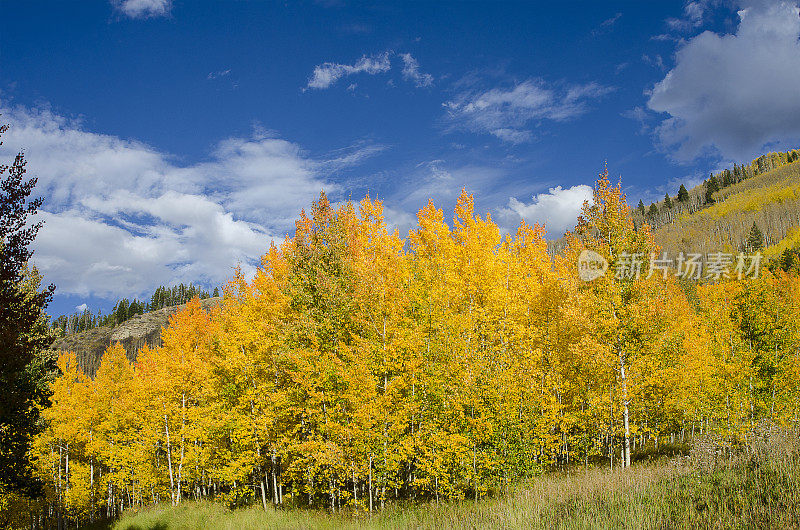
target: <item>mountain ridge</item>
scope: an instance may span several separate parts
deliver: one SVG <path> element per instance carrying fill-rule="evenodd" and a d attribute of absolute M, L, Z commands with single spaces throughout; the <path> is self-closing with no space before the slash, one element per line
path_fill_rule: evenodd
<path fill-rule="evenodd" d="M 121 343 L 129 360 L 135 362 L 139 350 L 144 346 L 157 347 L 162 344 L 161 337 L 162 329 L 168 325 L 170 316 L 182 310 L 187 304 L 181 304 L 138 315 L 116 326 L 101 326 L 77 333 L 67 335 L 55 341 L 50 350 L 57 354 L 66 351 L 71 351 L 75 353 L 80 368 L 90 377 L 94 377 L 100 365 L 100 361 L 105 350 L 112 344 Z M 213 297 L 200 300 L 201 305 L 205 310 L 222 303 L 222 297 Z"/>

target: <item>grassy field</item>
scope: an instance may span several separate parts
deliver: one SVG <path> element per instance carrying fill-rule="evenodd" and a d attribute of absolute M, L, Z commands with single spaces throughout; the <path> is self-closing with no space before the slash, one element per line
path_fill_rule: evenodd
<path fill-rule="evenodd" d="M 475 502 L 466 501 L 391 508 L 373 516 L 333 515 L 317 511 L 244 509 L 232 511 L 212 503 L 188 503 L 179 507 L 152 508 L 127 515 L 112 528 L 119 530 L 172 529 L 349 528 L 353 529 L 384 528 L 564 528 L 800 528 L 800 469 L 796 437 L 751 438 L 751 443 L 732 457 L 713 444 L 700 445 L 691 458 L 668 459 L 635 465 L 629 470 L 610 472 L 606 469 L 592 469 L 548 474 L 521 485 L 512 493 L 499 498 Z"/>

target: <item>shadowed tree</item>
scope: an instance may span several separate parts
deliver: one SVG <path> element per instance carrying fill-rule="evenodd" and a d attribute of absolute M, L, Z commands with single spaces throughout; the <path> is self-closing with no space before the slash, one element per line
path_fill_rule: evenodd
<path fill-rule="evenodd" d="M 686 202 L 689 200 L 689 196 L 688 192 L 683 184 L 682 184 L 679 189 L 677 197 L 678 202 Z"/>
<path fill-rule="evenodd" d="M 748 234 L 746 245 L 749 250 L 754 251 L 762 250 L 764 247 L 764 241 L 762 232 L 754 222 Z"/>
<path fill-rule="evenodd" d="M 46 401 L 46 390 L 43 380 L 46 369 L 45 362 L 36 356 L 53 341 L 45 309 L 52 297 L 55 285 L 40 290 L 41 278 L 35 268 L 29 267 L 28 263 L 33 253 L 29 248 L 43 222 L 29 223 L 29 217 L 35 214 L 41 203 L 41 199 L 28 200 L 36 182 L 35 178 L 25 180 L 25 162 L 23 153 L 18 153 L 11 165 L 0 165 L 0 390 L 0 488 L 36 495 L 37 488 L 27 469 L 25 456 L 37 423 L 39 409 Z M 8 129 L 8 125 L 1 125 L 0 136 Z"/>

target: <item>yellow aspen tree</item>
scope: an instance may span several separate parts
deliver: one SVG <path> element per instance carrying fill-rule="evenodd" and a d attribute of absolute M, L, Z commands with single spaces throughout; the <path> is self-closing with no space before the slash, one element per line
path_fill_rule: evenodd
<path fill-rule="evenodd" d="M 648 318 L 660 318 L 665 327 L 672 318 L 670 312 L 675 306 L 663 307 L 666 300 L 664 287 L 670 280 L 658 275 L 648 276 L 646 260 L 660 254 L 647 225 L 636 229 L 620 185 L 612 186 L 606 169 L 596 182 L 592 202 L 585 202 L 574 233 L 568 233 L 567 257 L 578 267 L 581 252 L 588 251 L 600 256 L 611 266 L 608 271 L 581 286 L 585 296 L 587 310 L 596 312 L 597 325 L 595 330 L 600 340 L 611 345 L 616 361 L 623 429 L 623 467 L 629 466 L 631 455 L 631 431 L 638 428 L 631 423 L 631 365 L 636 361 L 645 359 L 652 350 L 648 343 L 664 328 Z"/>
<path fill-rule="evenodd" d="M 169 324 L 162 332 L 163 346 L 143 351 L 139 364 L 139 381 L 147 389 L 151 432 L 161 442 L 167 463 L 166 468 L 169 477 L 170 497 L 173 504 L 181 503 L 186 488 L 196 491 L 200 477 L 200 469 L 207 469 L 204 447 L 210 427 L 207 414 L 208 387 L 212 341 L 216 330 L 212 316 L 202 308 L 199 299 L 195 298 L 181 311 L 171 316 Z"/>

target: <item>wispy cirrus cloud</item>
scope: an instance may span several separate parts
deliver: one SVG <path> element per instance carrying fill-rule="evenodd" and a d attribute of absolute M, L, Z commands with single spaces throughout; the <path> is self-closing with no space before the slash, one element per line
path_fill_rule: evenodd
<path fill-rule="evenodd" d="M 672 30 L 683 32 L 691 30 L 699 27 L 703 24 L 704 17 L 709 8 L 712 4 L 716 3 L 716 0 L 698 0 L 686 2 L 683 9 L 683 16 L 670 18 L 666 19 L 666 25 Z"/>
<path fill-rule="evenodd" d="M 363 73 L 370 75 L 387 72 L 391 69 L 391 64 L 388 51 L 378 55 L 368 56 L 364 55 L 352 65 L 329 62 L 324 63 L 315 67 L 311 77 L 308 81 L 306 89 L 324 89 L 328 88 L 344 77 L 356 74 Z"/>
<path fill-rule="evenodd" d="M 172 5 L 172 0 L 112 0 L 112 4 L 117 11 L 130 18 L 136 19 L 157 17 L 169 15 Z"/>
<path fill-rule="evenodd" d="M 402 72 L 404 79 L 414 82 L 417 87 L 427 87 L 432 85 L 434 80 L 432 75 L 420 72 L 420 67 L 418 61 L 409 53 L 404 53 L 399 55 L 403 62 L 403 67 Z"/>
<path fill-rule="evenodd" d="M 207 79 L 211 80 L 226 77 L 230 75 L 231 71 L 230 69 L 224 69 L 226 70 L 221 70 L 213 72 L 211 72 L 207 75 Z"/>
<path fill-rule="evenodd" d="M 592 36 L 597 36 L 607 32 L 611 30 L 619 19 L 623 16 L 621 12 L 617 12 L 612 16 L 600 23 L 600 25 L 591 32 Z"/>
<path fill-rule="evenodd" d="M 533 137 L 529 127 L 535 122 L 546 120 L 560 122 L 575 118 L 589 111 L 591 101 L 601 98 L 615 89 L 593 82 L 587 84 L 566 86 L 550 85 L 540 80 L 528 80 L 507 88 L 495 88 L 484 91 L 465 91 L 443 104 L 450 122 L 453 127 L 480 133 L 493 135 L 503 141 L 515 144 L 530 141 Z"/>
<path fill-rule="evenodd" d="M 392 57 L 399 57 L 402 63 L 402 75 L 404 80 L 412 82 L 418 87 L 426 87 L 431 85 L 434 79 L 432 75 L 421 72 L 419 62 L 409 53 L 401 53 L 397 55 L 390 49 L 381 53 L 369 56 L 364 55 L 353 64 L 348 64 L 328 62 L 315 66 L 304 90 L 313 89 L 320 90 L 329 88 L 343 78 L 358 74 L 374 75 L 387 73 L 393 68 Z M 355 84 L 351 84 L 348 89 L 355 88 Z"/>

